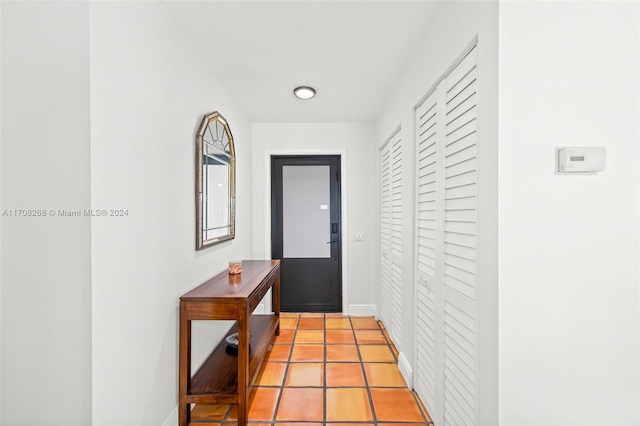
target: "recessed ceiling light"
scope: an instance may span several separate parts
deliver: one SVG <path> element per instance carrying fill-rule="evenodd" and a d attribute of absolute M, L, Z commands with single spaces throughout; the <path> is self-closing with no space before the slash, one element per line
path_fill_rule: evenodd
<path fill-rule="evenodd" d="M 312 98 L 316 95 L 316 91 L 314 88 L 307 86 L 299 86 L 294 89 L 294 92 L 295 96 L 301 99 L 308 99 Z"/>

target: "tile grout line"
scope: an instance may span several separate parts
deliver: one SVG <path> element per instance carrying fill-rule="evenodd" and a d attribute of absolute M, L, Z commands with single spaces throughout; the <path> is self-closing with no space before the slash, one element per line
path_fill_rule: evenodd
<path fill-rule="evenodd" d="M 360 349 L 360 345 L 357 339 L 355 331 L 356 330 L 350 315 L 349 319 L 351 326 L 352 331 L 356 345 L 356 349 L 358 356 L 365 384 L 365 388 L 366 390 L 372 417 L 372 425 L 377 426 L 378 424 L 377 415 L 375 410 L 375 406 L 372 397 L 368 379 L 365 368 L 364 363 Z"/>
<path fill-rule="evenodd" d="M 323 397 L 323 422 L 326 426 L 327 420 L 327 374 L 326 370 L 327 370 L 326 366 L 327 338 L 326 319 L 326 315 L 323 315 L 323 336 L 324 346 L 323 351 L 324 355 L 323 360 L 323 393 L 322 391 Z"/>
<path fill-rule="evenodd" d="M 226 410 L 225 414 L 223 417 L 222 424 L 226 423 L 230 415 L 233 408 L 233 405 L 229 405 Z"/>
<path fill-rule="evenodd" d="M 433 425 L 433 422 L 427 421 L 426 409 L 423 405 L 418 399 L 418 397 L 414 389 L 410 389 L 407 384 L 407 389 L 409 389 L 416 405 L 422 416 L 425 424 L 429 425 Z M 386 326 L 383 330 L 382 325 L 382 321 L 376 321 L 380 330 L 387 341 L 387 345 L 393 356 L 397 366 L 398 358 L 393 350 L 391 346 L 396 346 L 392 342 L 388 336 L 388 332 L 386 332 Z"/>
<path fill-rule="evenodd" d="M 293 331 L 293 335 L 291 343 L 291 346 L 287 360 L 285 369 L 281 384 L 279 388 L 280 390 L 274 411 L 271 424 L 275 425 L 277 421 L 277 415 L 279 411 L 282 400 L 283 395 L 286 381 L 289 369 L 290 362 L 292 357 L 296 337 L 301 316 L 299 314 Z"/>
<path fill-rule="evenodd" d="M 423 404 L 418 400 L 418 396 L 414 390 L 411 390 L 411 393 L 417 406 L 423 417 L 425 424 L 429 425 L 433 425 L 433 422 L 431 422 L 427 421 L 427 415 L 426 408 L 425 406 L 423 410 Z"/>

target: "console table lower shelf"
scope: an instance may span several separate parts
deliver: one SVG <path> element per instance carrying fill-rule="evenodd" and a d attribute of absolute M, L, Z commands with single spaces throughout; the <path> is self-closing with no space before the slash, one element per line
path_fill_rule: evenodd
<path fill-rule="evenodd" d="M 185 400 L 189 403 L 214 404 L 235 404 L 239 403 L 238 390 L 238 354 L 231 354 L 227 352 L 227 344 L 223 339 L 191 379 L 191 389 Z M 267 349 L 278 325 L 278 319 L 273 315 L 252 315 L 250 319 L 249 373 L 250 383 L 254 382 Z M 236 323 L 225 336 L 238 332 L 238 324 Z"/>

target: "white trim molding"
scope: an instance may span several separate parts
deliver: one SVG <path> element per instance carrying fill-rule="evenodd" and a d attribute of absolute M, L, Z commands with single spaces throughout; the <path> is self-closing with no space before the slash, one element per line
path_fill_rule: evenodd
<path fill-rule="evenodd" d="M 348 310 L 347 314 L 354 316 L 377 316 L 377 310 L 376 305 L 370 304 L 352 304 L 348 306 Z"/>
<path fill-rule="evenodd" d="M 161 426 L 177 426 L 178 424 L 178 406 L 176 405 L 167 418 L 162 424 Z"/>
<path fill-rule="evenodd" d="M 398 359 L 398 365 L 399 369 L 405 380 L 410 390 L 413 388 L 413 370 L 409 362 L 404 353 L 405 352 L 400 352 Z"/>
<path fill-rule="evenodd" d="M 281 155 L 294 156 L 299 155 L 303 156 L 320 155 L 340 155 L 341 196 L 342 254 L 342 306 L 343 314 L 348 314 L 347 307 L 352 308 L 348 303 L 349 286 L 348 277 L 348 251 L 349 241 L 347 237 L 349 235 L 348 220 L 348 199 L 347 195 L 348 181 L 348 172 L 347 149 L 303 149 L 276 148 L 272 149 L 265 149 L 263 156 L 264 166 L 264 191 L 265 197 L 263 217 L 264 215 L 264 253 L 271 253 L 271 157 Z"/>

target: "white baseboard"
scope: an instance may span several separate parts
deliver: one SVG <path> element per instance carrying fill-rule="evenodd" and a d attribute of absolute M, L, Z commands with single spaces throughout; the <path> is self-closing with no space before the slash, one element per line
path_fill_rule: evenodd
<path fill-rule="evenodd" d="M 348 304 L 348 310 L 347 314 L 354 316 L 375 316 L 377 310 L 375 305 L 371 304 L 372 305 L 366 304 Z"/>
<path fill-rule="evenodd" d="M 403 376 L 409 388 L 412 389 L 413 387 L 413 373 L 411 365 L 406 357 L 403 352 L 400 352 L 398 359 L 398 365 L 399 369 Z"/>
<path fill-rule="evenodd" d="M 176 404 L 176 406 L 171 412 L 167 418 L 162 424 L 161 426 L 177 426 L 178 424 L 178 407 Z"/>

